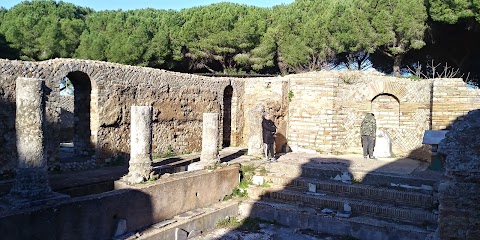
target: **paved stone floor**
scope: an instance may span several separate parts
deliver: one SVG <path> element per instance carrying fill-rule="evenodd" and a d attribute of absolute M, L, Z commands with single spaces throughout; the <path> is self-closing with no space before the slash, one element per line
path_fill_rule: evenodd
<path fill-rule="evenodd" d="M 254 231 L 244 230 L 240 229 L 218 228 L 214 230 L 197 237 L 191 239 L 195 240 L 294 240 L 345 240 L 349 239 L 346 237 L 329 235 L 303 231 L 298 229 L 294 229 L 273 224 L 266 223 L 262 223 L 258 225 L 258 230 Z"/>
<path fill-rule="evenodd" d="M 288 169 L 292 167 L 303 165 L 310 165 L 326 169 L 332 169 L 341 171 L 356 172 L 373 172 L 387 174 L 420 176 L 430 176 L 433 178 L 440 178 L 441 172 L 432 171 L 428 169 L 429 165 L 427 162 L 404 157 L 384 158 L 380 158 L 376 160 L 364 159 L 361 154 L 352 154 L 336 155 L 330 154 L 289 152 L 291 153 L 281 154 L 278 157 L 277 162 L 269 163 L 274 171 L 282 172 L 282 168 Z M 241 148 L 235 148 L 231 147 L 221 151 L 220 156 L 232 163 L 244 163 L 257 165 L 267 163 L 263 159 L 246 155 L 246 150 Z M 235 155 L 235 158 L 229 158 L 228 155 Z"/>

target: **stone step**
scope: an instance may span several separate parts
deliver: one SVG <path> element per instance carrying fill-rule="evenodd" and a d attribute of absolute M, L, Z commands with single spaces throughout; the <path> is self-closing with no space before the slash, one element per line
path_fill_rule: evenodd
<path fill-rule="evenodd" d="M 326 165 L 328 164 L 295 164 L 288 162 L 279 161 L 272 164 L 267 164 L 265 168 L 268 175 L 295 178 L 311 178 L 319 180 L 332 180 L 336 178 L 339 179 L 343 175 L 347 175 L 354 182 L 361 183 L 367 185 L 378 186 L 382 187 L 395 185 L 396 186 L 404 186 L 409 189 L 423 191 L 427 190 L 434 191 L 437 189 L 439 180 L 441 179 L 441 173 L 433 173 L 430 171 L 412 172 L 408 174 L 397 174 L 389 172 L 370 171 L 355 169 L 357 170 L 351 170 L 347 167 L 342 165 L 338 166 L 334 164 Z"/>
<path fill-rule="evenodd" d="M 401 206 L 384 202 L 380 202 L 330 195 L 326 193 L 321 193 L 301 192 L 288 189 L 283 189 L 280 187 L 274 187 L 266 188 L 251 186 L 248 190 L 249 197 L 258 200 L 265 200 L 290 203 L 305 205 L 317 208 L 321 210 L 326 208 L 339 211 L 344 211 L 344 204 L 347 203 L 351 208 L 352 215 L 367 215 L 380 218 L 389 219 L 415 224 L 433 224 L 437 222 L 438 214 L 420 208 Z"/>
<path fill-rule="evenodd" d="M 435 207 L 435 200 L 432 191 L 425 191 L 426 193 L 405 190 L 396 188 L 397 189 L 360 184 L 356 183 L 350 184 L 339 181 L 324 180 L 320 180 L 305 178 L 295 178 L 271 176 L 265 176 L 263 181 L 279 186 L 285 186 L 298 189 L 301 191 L 311 191 L 322 192 L 344 197 L 349 197 L 384 202 L 395 203 L 400 205 L 404 205 L 431 209 Z"/>
<path fill-rule="evenodd" d="M 269 201 L 243 201 L 240 205 L 240 213 L 243 217 L 258 218 L 264 220 L 278 223 L 292 228 L 307 229 L 322 233 L 344 236 L 362 240 L 388 240 L 392 239 L 403 240 L 424 240 L 428 236 L 433 234 L 435 230 L 425 227 L 419 227 L 409 224 L 395 222 L 378 219 L 367 216 L 361 216 L 355 215 L 349 218 L 337 217 L 331 214 L 322 213 L 319 209 L 292 204 L 281 203 Z"/>

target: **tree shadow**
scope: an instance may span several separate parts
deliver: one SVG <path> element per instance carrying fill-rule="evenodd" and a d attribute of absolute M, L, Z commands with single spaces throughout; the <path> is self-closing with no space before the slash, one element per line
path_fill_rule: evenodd
<path fill-rule="evenodd" d="M 361 156 L 354 160 L 340 156 L 325 157 L 311 157 L 306 161 L 298 163 L 296 168 L 291 166 L 296 159 L 279 159 L 279 163 L 268 164 L 286 164 L 278 173 L 295 173 L 295 169 L 299 169 L 298 174 L 294 174 L 289 180 L 272 180 L 279 181 L 285 186 L 280 189 L 263 189 L 255 200 L 243 210 L 249 220 L 228 232 L 224 236 L 237 234 L 242 231 L 265 232 L 265 230 L 259 230 L 259 223 L 273 223 L 291 228 L 304 229 L 310 234 L 325 233 L 332 234 L 339 239 L 354 237 L 360 239 L 424 239 L 440 233 L 440 238 L 452 234 L 459 239 L 473 239 L 475 226 L 478 222 L 478 213 L 471 209 L 476 209 L 476 202 L 467 200 L 478 198 L 478 191 L 472 193 L 471 180 L 458 178 L 468 173 L 458 174 L 448 166 L 462 169 L 464 166 L 444 162 L 446 170 L 431 169 L 430 162 L 417 160 L 419 153 L 425 154 L 425 148 L 430 149 L 427 145 L 411 151 L 407 157 L 390 160 L 381 159 L 362 173 L 358 170 L 365 163 Z M 330 213 L 345 210 L 343 204 L 332 202 L 329 196 L 342 197 L 352 210 L 352 215 L 346 221 Z M 352 178 L 352 183 L 342 182 L 339 176 L 341 172 L 347 172 Z M 375 229 L 363 215 L 367 217 L 375 216 L 381 229 Z M 445 130 L 450 130 L 456 123 L 464 120 L 465 116 L 459 116 Z M 320 194 L 317 200 L 305 200 L 310 195 Z M 398 224 L 408 224 L 409 230 L 394 227 Z M 329 182 L 331 187 L 319 187 L 318 182 Z M 456 189 L 439 188 L 439 184 L 448 184 Z M 382 204 L 371 204 L 367 207 L 360 206 L 362 201 Z M 393 218 L 388 214 L 390 207 L 396 211 Z M 452 221 L 457 229 L 462 228 L 466 231 L 460 232 L 451 227 Z M 447 219 L 452 212 L 463 212 L 450 217 L 458 219 Z M 294 189 L 301 189 L 301 192 L 291 193 Z M 314 184 L 315 192 L 309 192 Z M 323 214 L 329 217 L 318 219 Z M 367 227 L 361 224 L 362 221 L 367 223 Z M 326 213 L 322 210 L 331 209 Z M 442 157 L 447 162 L 449 158 Z M 463 196 L 470 196 L 466 200 Z M 336 178 L 340 181 L 331 181 Z M 275 229 L 271 233 L 275 235 Z"/>
<path fill-rule="evenodd" d="M 434 211 L 439 205 L 434 200 L 441 173 L 428 170 L 422 162 L 407 158 L 371 160 L 364 160 L 361 154 L 344 156 L 340 155 L 300 154 L 290 153 L 282 156 L 276 162 L 263 164 L 268 174 L 263 176 L 265 182 L 254 187 L 253 192 L 257 194 L 251 202 L 242 203 L 241 212 L 248 219 L 222 236 L 226 239 L 232 236 L 239 236 L 248 232 L 265 233 L 270 231 L 271 237 L 281 239 L 293 238 L 298 239 L 310 239 L 308 235 L 315 237 L 329 236 L 333 239 L 347 239 L 351 237 L 362 239 L 418 239 L 432 233 L 436 226 L 437 216 Z M 265 226 L 274 223 L 279 227 L 302 229 L 282 236 L 279 231 Z M 351 210 L 350 217 L 344 218 L 346 203 Z M 414 229 L 410 232 L 395 224 L 410 226 Z"/>
<path fill-rule="evenodd" d="M 153 210 L 151 198 L 148 194 L 137 190 L 129 189 L 123 189 L 87 196 L 74 198 L 48 206 L 44 206 L 31 209 L 21 209 L 14 212 L 0 213 L 0 233 L 3 239 L 85 239 L 112 239 L 121 220 L 128 220 L 122 229 L 123 233 L 136 231 L 152 224 L 155 220 L 152 214 Z"/>
<path fill-rule="evenodd" d="M 224 156 L 220 158 L 220 163 L 222 163 L 229 162 L 247 154 L 247 149 L 239 149 L 239 150 L 233 153 L 225 155 Z"/>

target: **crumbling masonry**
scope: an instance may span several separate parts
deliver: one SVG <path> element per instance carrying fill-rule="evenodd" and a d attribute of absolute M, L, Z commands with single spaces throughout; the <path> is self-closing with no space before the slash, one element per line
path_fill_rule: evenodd
<path fill-rule="evenodd" d="M 16 125 L 16 99 L 29 91 L 15 92 L 17 79 L 26 78 L 42 79 L 45 108 L 43 143 L 43 152 L 38 160 L 40 175 L 48 168 L 62 166 L 60 143 L 71 140 L 75 155 L 87 162 L 103 163 L 119 157 L 129 158 L 130 144 L 131 106 L 147 106 L 151 109 L 151 141 L 152 153 L 160 153 L 171 150 L 180 153 L 200 151 L 202 146 L 203 113 L 218 113 L 218 144 L 225 146 L 250 146 L 250 139 L 257 139 L 260 129 L 254 128 L 259 119 L 251 119 L 252 109 L 261 109 L 272 114 L 278 129 L 276 146 L 277 152 L 283 150 L 341 153 L 360 152 L 359 127 L 364 112 L 374 112 L 377 118 L 377 126 L 391 137 L 393 153 L 429 161 L 429 148 L 420 143 L 425 130 L 450 129 L 453 122 L 459 121 L 469 111 L 480 107 L 480 90 L 468 89 L 462 79 L 441 79 L 414 81 L 385 76 L 374 73 L 348 72 L 317 72 L 269 78 L 215 78 L 170 72 L 162 70 L 95 61 L 68 59 L 55 59 L 41 62 L 0 60 L 0 172 L 10 171 L 17 167 L 17 178 L 22 177 L 23 151 L 17 151 L 17 142 L 24 139 L 22 125 Z M 452 154 L 452 149 L 463 149 L 458 141 L 463 137 L 447 136 L 447 144 L 442 151 L 447 155 L 446 173 L 447 179 L 440 189 L 440 236 L 453 237 L 475 236 L 479 234 L 466 223 L 458 222 L 451 223 L 451 213 L 460 208 L 447 196 L 451 193 L 466 193 L 470 198 L 461 198 L 466 205 L 474 207 L 469 199 L 478 199 L 478 186 L 475 182 L 478 167 L 467 157 L 468 163 L 462 160 L 465 156 Z M 66 77 L 71 81 L 74 87 L 73 101 L 66 101 L 60 92 L 60 81 Z M 73 108 L 72 126 L 65 126 L 61 116 Z M 473 146 L 466 153 L 478 156 L 478 146 Z M 479 215 L 475 207 L 473 215 L 464 215 L 469 221 Z M 37 141 L 20 143 L 18 150 L 22 148 L 22 144 L 36 145 Z M 462 133 L 463 125 L 457 124 L 452 127 Z M 252 154 L 257 149 L 252 144 Z M 48 190 L 48 185 L 39 188 Z M 68 133 L 63 130 L 70 127 Z"/>

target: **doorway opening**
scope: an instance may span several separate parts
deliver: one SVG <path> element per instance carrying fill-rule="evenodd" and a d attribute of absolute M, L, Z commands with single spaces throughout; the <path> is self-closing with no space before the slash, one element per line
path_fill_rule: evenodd
<path fill-rule="evenodd" d="M 231 146 L 231 136 L 232 114 L 232 103 L 233 91 L 233 87 L 229 85 L 225 88 L 224 92 L 223 105 L 224 106 L 223 113 L 223 138 L 222 147 L 227 147 Z"/>
<path fill-rule="evenodd" d="M 94 118 L 96 110 L 96 95 L 92 94 L 92 87 L 90 79 L 87 74 L 77 71 L 70 73 L 60 81 L 60 91 L 61 105 L 60 120 L 61 128 L 59 152 L 60 161 L 65 162 L 77 162 L 90 160 L 95 153 L 96 131 Z"/>

